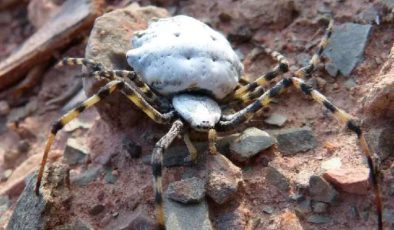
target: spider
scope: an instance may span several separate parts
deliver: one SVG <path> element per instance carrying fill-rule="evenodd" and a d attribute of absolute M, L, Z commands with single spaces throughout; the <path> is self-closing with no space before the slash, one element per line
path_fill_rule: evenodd
<path fill-rule="evenodd" d="M 317 50 L 307 65 L 295 71 L 291 77 L 284 77 L 273 86 L 266 91 L 264 89 L 273 79 L 288 72 L 289 68 L 288 62 L 283 55 L 264 46 L 260 45 L 264 52 L 279 63 L 274 68 L 252 82 L 245 82 L 242 77 L 243 66 L 230 44 L 223 35 L 196 19 L 186 16 L 177 16 L 169 18 L 161 19 L 152 22 L 146 30 L 136 32 L 132 40 L 133 49 L 128 51 L 126 57 L 133 71 L 105 69 L 103 65 L 92 60 L 81 58 L 65 58 L 59 65 L 83 65 L 91 69 L 85 76 L 106 79 L 107 83 L 98 92 L 64 115 L 53 124 L 44 152 L 35 189 L 36 194 L 39 195 L 39 190 L 49 151 L 58 131 L 87 108 L 91 107 L 116 91 L 120 91 L 133 103 L 155 122 L 162 124 L 171 124 L 169 131 L 154 146 L 151 160 L 155 198 L 156 221 L 161 229 L 165 229 L 162 190 L 162 162 L 164 152 L 178 135 L 182 134 L 192 160 L 196 159 L 197 151 L 190 140 L 188 132 L 191 129 L 208 134 L 209 150 L 210 154 L 219 154 L 215 144 L 217 132 L 232 130 L 252 118 L 255 113 L 268 106 L 272 99 L 285 92 L 288 88 L 293 87 L 305 94 L 330 111 L 334 117 L 344 124 L 357 135 L 362 150 L 366 157 L 370 171 L 370 176 L 374 190 L 379 229 L 383 229 L 382 218 L 382 207 L 378 168 L 375 163 L 362 131 L 354 118 L 350 115 L 336 106 L 323 95 L 304 82 L 303 78 L 309 76 L 320 62 L 321 56 L 331 36 L 334 22 L 331 18 L 326 32 L 318 45 Z M 234 101 L 241 103 L 244 107 L 233 114 L 222 114 L 222 107 Z"/>

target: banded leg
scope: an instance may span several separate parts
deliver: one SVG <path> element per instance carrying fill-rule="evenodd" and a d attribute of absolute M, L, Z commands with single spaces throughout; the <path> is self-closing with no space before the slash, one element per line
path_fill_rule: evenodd
<path fill-rule="evenodd" d="M 185 133 L 183 139 L 186 146 L 188 150 L 190 155 L 187 159 L 187 161 L 190 156 L 190 160 L 193 160 L 191 161 L 196 162 L 198 156 L 198 152 L 196 148 L 193 144 L 191 140 L 190 139 L 189 133 Z"/>
<path fill-rule="evenodd" d="M 266 47 L 262 46 L 264 50 L 264 52 L 268 54 L 275 60 L 280 63 L 273 69 L 273 70 L 266 73 L 260 77 L 258 78 L 253 82 L 245 85 L 237 89 L 234 94 L 234 98 L 244 101 L 245 100 L 247 100 L 246 94 L 255 90 L 256 88 L 265 86 L 273 79 L 279 75 L 287 72 L 289 68 L 287 59 L 282 55 L 278 52 L 272 50 Z"/>
<path fill-rule="evenodd" d="M 354 132 L 357 135 L 361 149 L 367 159 L 369 170 L 370 168 L 370 176 L 374 190 L 376 210 L 378 218 L 378 229 L 383 229 L 382 214 L 382 206 L 380 182 L 379 183 L 380 176 L 380 172 L 374 161 L 370 150 L 366 142 L 365 137 L 360 127 L 356 124 L 355 120 L 351 115 L 340 109 L 330 102 L 326 97 L 306 83 L 301 79 L 294 77 L 288 79 L 286 78 L 279 82 L 272 88 L 266 92 L 255 101 L 243 109 L 236 113 L 225 117 L 229 120 L 220 121 L 217 128 L 220 131 L 224 131 L 232 128 L 252 117 L 256 111 L 268 105 L 273 97 L 277 96 L 283 92 L 287 88 L 293 85 L 296 88 L 312 98 L 316 102 L 322 105 L 334 114 L 332 115 L 342 123 L 346 124 L 347 128 Z"/>
<path fill-rule="evenodd" d="M 98 63 L 93 60 L 85 58 L 75 58 L 67 57 L 57 63 L 56 67 L 68 66 L 72 66 L 81 65 L 91 68 L 92 68 L 93 71 L 98 71 L 105 70 L 105 67 L 100 63 Z"/>
<path fill-rule="evenodd" d="M 313 55 L 309 63 L 309 64 L 302 68 L 301 68 L 294 73 L 295 77 L 302 78 L 303 78 L 311 74 L 319 63 L 321 59 L 321 56 L 323 52 L 327 46 L 333 30 L 334 21 L 331 17 L 329 24 L 326 30 L 326 32 L 324 36 L 319 43 L 317 52 Z"/>
<path fill-rule="evenodd" d="M 216 146 L 217 134 L 216 130 L 214 129 L 209 129 L 208 133 L 209 149 L 210 154 L 211 154 L 215 155 L 219 153 Z"/>
<path fill-rule="evenodd" d="M 133 92 L 127 94 L 128 98 L 133 101 L 136 105 L 155 121 L 161 123 L 165 122 L 168 123 L 172 119 L 173 113 L 161 114 L 155 110 L 139 95 L 129 86 L 125 87 L 125 83 L 121 81 L 111 81 L 99 90 L 98 93 L 92 96 L 83 102 L 75 108 L 65 114 L 56 122 L 53 125 L 47 141 L 39 171 L 35 191 L 38 196 L 39 194 L 39 189 L 41 182 L 44 170 L 47 160 L 50 148 L 54 141 L 56 135 L 58 131 L 62 129 L 65 125 L 75 118 L 87 108 L 91 107 L 111 94 L 116 90 L 129 91 Z"/>
<path fill-rule="evenodd" d="M 160 228 L 161 229 L 165 229 L 164 216 L 163 204 L 162 189 L 162 169 L 163 155 L 164 151 L 168 148 L 173 141 L 181 132 L 184 125 L 180 120 L 176 120 L 172 125 L 172 126 L 166 135 L 161 138 L 156 144 L 153 150 L 151 162 L 153 173 L 154 178 L 153 182 L 155 197 L 155 202 L 156 220 Z"/>

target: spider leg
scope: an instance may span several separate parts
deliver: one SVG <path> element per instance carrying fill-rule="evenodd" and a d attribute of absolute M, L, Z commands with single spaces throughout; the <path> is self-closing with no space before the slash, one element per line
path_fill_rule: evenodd
<path fill-rule="evenodd" d="M 56 67 L 68 66 L 72 66 L 81 65 L 91 68 L 95 71 L 105 70 L 105 67 L 100 63 L 98 63 L 93 60 L 85 58 L 77 58 L 67 57 L 57 63 Z"/>
<path fill-rule="evenodd" d="M 325 34 L 319 43 L 318 48 L 315 54 L 314 54 L 309 62 L 309 64 L 304 67 L 297 70 L 294 74 L 296 77 L 303 78 L 311 74 L 319 63 L 321 58 L 322 53 L 327 46 L 329 42 L 330 36 L 331 38 L 334 22 L 331 18 Z M 239 99 L 245 103 L 249 102 L 255 99 L 265 92 L 263 87 L 267 85 L 275 76 L 271 78 L 272 74 L 269 72 L 258 79 L 250 85 L 254 84 L 250 89 L 246 89 L 243 93 Z M 276 68 L 281 65 L 286 65 L 282 63 L 287 63 L 283 56 L 282 57 L 277 54 L 277 59 L 280 64 Z M 275 68 L 274 70 L 271 72 L 275 72 Z M 287 67 L 288 70 L 288 66 Z"/>
<path fill-rule="evenodd" d="M 291 86 L 293 86 L 304 93 L 304 94 L 309 96 L 316 102 L 322 105 L 330 111 L 336 119 L 345 124 L 346 124 L 347 128 L 356 133 L 363 153 L 367 159 L 369 170 L 370 168 L 370 176 L 374 190 L 376 210 L 378 218 L 378 229 L 382 229 L 383 225 L 382 218 L 382 204 L 380 182 L 379 183 L 380 176 L 380 172 L 373 159 L 372 154 L 366 142 L 365 137 L 360 127 L 356 123 L 355 119 L 349 114 L 337 107 L 322 94 L 305 83 L 302 79 L 295 77 L 286 78 L 277 83 L 277 84 L 262 95 L 255 101 L 243 109 L 231 115 L 226 116 L 226 120 L 222 120 L 218 123 L 217 128 L 220 131 L 228 130 L 236 127 L 241 123 L 251 118 L 255 112 L 269 104 L 272 98 L 279 95 Z"/>
<path fill-rule="evenodd" d="M 58 131 L 62 129 L 65 125 L 75 118 L 87 108 L 91 107 L 111 94 L 116 90 L 120 90 L 133 102 L 151 118 L 155 121 L 159 123 L 167 123 L 173 118 L 173 113 L 171 112 L 164 114 L 159 113 L 151 106 L 133 89 L 126 83 L 122 81 L 111 81 L 99 90 L 98 93 L 90 97 L 75 108 L 71 110 L 65 114 L 57 121 L 53 125 L 47 141 L 39 171 L 35 191 L 38 196 L 39 194 L 39 189 L 41 182 L 45 166 L 47 161 L 48 155 L 50 148 L 54 141 L 56 135 Z"/>
<path fill-rule="evenodd" d="M 151 162 L 153 173 L 154 180 L 153 181 L 155 197 L 155 202 L 156 220 L 160 228 L 161 229 L 165 229 L 164 220 L 163 200 L 162 193 L 162 167 L 163 155 L 164 151 L 168 148 L 175 138 L 176 136 L 180 134 L 184 125 L 180 120 L 176 120 L 172 125 L 172 126 L 166 135 L 161 138 L 155 145 L 153 150 Z"/>
<path fill-rule="evenodd" d="M 209 129 L 208 134 L 209 148 L 209 152 L 214 155 L 218 154 L 219 153 L 216 146 L 217 134 L 216 130 L 214 129 Z"/>
<path fill-rule="evenodd" d="M 191 140 L 190 139 L 189 133 L 185 133 L 183 137 L 184 142 L 190 154 L 190 159 L 194 162 L 196 161 L 198 154 L 198 152 L 196 148 L 193 144 Z"/>
<path fill-rule="evenodd" d="M 289 68 L 288 67 L 288 62 L 286 58 L 278 52 L 276 51 L 271 50 L 271 49 L 261 45 L 259 45 L 263 48 L 264 52 L 268 54 L 275 60 L 280 63 L 274 68 L 274 69 L 266 73 L 258 78 L 253 82 L 242 86 L 237 89 L 234 94 L 234 98 L 243 101 L 245 97 L 244 96 L 245 94 L 254 90 L 258 87 L 265 86 L 273 79 L 279 75 L 287 72 Z"/>

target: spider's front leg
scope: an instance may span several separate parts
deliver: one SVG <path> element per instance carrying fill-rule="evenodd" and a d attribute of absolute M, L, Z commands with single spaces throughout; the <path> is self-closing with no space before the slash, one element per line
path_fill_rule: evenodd
<path fill-rule="evenodd" d="M 161 229 L 165 229 L 164 216 L 163 198 L 162 193 L 162 169 L 163 155 L 164 151 L 168 148 L 175 138 L 180 134 L 182 130 L 184 125 L 180 120 L 176 120 L 172 125 L 172 126 L 166 135 L 161 138 L 156 144 L 153 150 L 151 162 L 153 173 L 154 181 L 153 179 L 154 184 L 155 202 L 156 220 L 160 228 Z"/>

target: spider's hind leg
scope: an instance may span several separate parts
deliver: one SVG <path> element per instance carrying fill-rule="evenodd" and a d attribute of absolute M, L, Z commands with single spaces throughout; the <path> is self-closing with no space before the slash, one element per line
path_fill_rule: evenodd
<path fill-rule="evenodd" d="M 172 126 L 166 135 L 163 136 L 156 144 L 153 150 L 151 162 L 153 172 L 154 182 L 155 203 L 156 219 L 160 229 L 165 229 L 164 220 L 164 209 L 163 205 L 162 186 L 162 169 L 163 155 L 164 151 L 168 148 L 173 141 L 181 132 L 184 125 L 180 120 L 176 120 L 172 125 Z"/>

